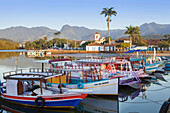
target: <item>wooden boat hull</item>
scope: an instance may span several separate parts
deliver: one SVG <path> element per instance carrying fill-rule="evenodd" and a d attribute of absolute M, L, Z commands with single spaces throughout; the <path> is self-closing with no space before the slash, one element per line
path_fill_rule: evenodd
<path fill-rule="evenodd" d="M 86 94 L 76 94 L 74 95 L 57 96 L 41 96 L 45 101 L 45 103 L 43 107 L 46 108 L 73 108 L 77 106 L 82 100 L 84 98 L 88 95 Z M 36 107 L 35 101 L 37 97 L 38 96 L 27 97 L 29 96 L 25 97 L 27 96 L 22 97 L 24 96 L 14 96 L 3 94 L 1 94 L 1 98 L 3 98 L 3 99 L 13 103 L 19 104 L 27 106 Z M 41 105 L 42 103 L 43 102 L 39 102 L 37 103 Z"/>
<path fill-rule="evenodd" d="M 88 92 L 88 94 L 97 95 L 118 95 L 118 83 L 119 79 L 118 81 L 119 78 L 114 78 L 116 79 L 111 79 L 98 81 L 85 83 L 71 84 L 66 84 L 66 88 L 75 89 L 87 89 L 92 91 Z M 53 86 L 51 87 L 58 87 L 58 84 L 53 83 L 49 85 Z"/>
<path fill-rule="evenodd" d="M 83 87 L 82 89 L 86 89 L 93 90 L 87 94 L 102 95 L 118 95 L 118 78 L 115 79 L 105 80 L 95 82 L 87 83 L 80 83 L 84 86 Z M 74 88 L 74 89 L 78 88 L 78 85 L 80 84 L 69 84 L 65 86 L 68 88 Z"/>

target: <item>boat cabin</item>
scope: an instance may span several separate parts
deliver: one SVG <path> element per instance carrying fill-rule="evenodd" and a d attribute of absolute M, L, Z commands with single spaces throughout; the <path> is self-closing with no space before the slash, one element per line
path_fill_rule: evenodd
<path fill-rule="evenodd" d="M 6 81 L 6 91 L 5 93 L 9 95 L 22 95 L 33 96 L 47 94 L 54 94 L 54 91 L 50 91 L 47 87 L 47 80 L 51 79 L 53 77 L 57 77 L 60 85 L 61 85 L 61 77 L 64 75 L 61 73 L 57 74 L 56 72 L 48 72 L 44 73 L 32 72 L 23 73 L 22 70 L 17 70 L 19 71 L 12 71 L 3 73 L 3 77 Z M 59 92 L 62 93 L 62 90 L 61 87 Z M 36 85 L 35 83 L 36 81 Z"/>

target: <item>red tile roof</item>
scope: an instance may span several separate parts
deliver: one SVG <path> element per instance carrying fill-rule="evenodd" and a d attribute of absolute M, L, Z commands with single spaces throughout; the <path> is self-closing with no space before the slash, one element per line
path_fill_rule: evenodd
<path fill-rule="evenodd" d="M 117 40 L 131 40 L 128 38 L 120 38 Z"/>
<path fill-rule="evenodd" d="M 103 46 L 103 45 L 96 42 L 92 43 L 91 43 L 86 46 Z"/>
<path fill-rule="evenodd" d="M 115 44 L 110 44 L 110 46 L 116 46 L 121 44 L 119 43 L 113 43 Z M 109 43 L 107 43 L 103 46 L 109 46 Z"/>
<path fill-rule="evenodd" d="M 101 34 L 98 32 L 94 33 L 97 34 Z"/>

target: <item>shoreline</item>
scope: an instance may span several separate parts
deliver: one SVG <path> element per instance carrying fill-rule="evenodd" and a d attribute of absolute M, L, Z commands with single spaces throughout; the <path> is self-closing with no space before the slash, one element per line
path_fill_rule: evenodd
<path fill-rule="evenodd" d="M 127 52 L 125 51 L 89 51 L 75 50 L 64 50 L 60 51 L 56 50 L 50 50 L 52 55 L 55 54 L 80 54 L 84 53 L 82 54 L 87 53 L 87 54 L 90 53 L 104 53 L 115 54 L 130 55 L 134 55 L 134 53 L 127 54 L 123 52 Z M 156 56 L 170 56 L 170 51 L 157 51 L 156 54 Z M 152 51 L 147 51 L 149 55 L 154 55 L 154 52 Z"/>
<path fill-rule="evenodd" d="M 134 53 L 127 53 L 129 54 L 123 53 L 127 51 L 92 51 L 78 50 L 44 50 L 46 51 L 50 51 L 51 53 L 51 55 L 58 54 L 85 54 L 100 53 L 105 53 L 112 54 L 116 54 L 129 55 L 127 56 L 132 55 L 136 54 Z M 156 51 L 156 56 L 170 56 L 170 51 Z M 1 53 L 6 52 L 26 52 L 30 50 L 0 50 L 0 52 L 3 52 Z M 155 53 L 152 51 L 148 51 L 146 52 L 150 55 L 152 55 Z"/>

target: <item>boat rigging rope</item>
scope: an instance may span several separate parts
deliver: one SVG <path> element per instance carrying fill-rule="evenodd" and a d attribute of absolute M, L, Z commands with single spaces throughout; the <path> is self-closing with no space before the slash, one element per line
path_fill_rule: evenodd
<path fill-rule="evenodd" d="M 149 91 L 154 91 L 163 90 L 169 88 L 170 88 L 170 86 L 166 86 L 160 85 L 164 88 L 161 88 L 153 90 L 146 90 Z"/>
<path fill-rule="evenodd" d="M 148 100 L 152 102 L 125 102 L 127 101 L 121 103 L 133 103 L 131 104 L 135 103 L 133 104 L 140 103 L 155 103 L 161 105 L 163 104 L 157 102 L 163 102 L 168 100 L 160 100 L 154 101 L 150 99 L 146 99 L 144 100 Z M 142 98 L 144 97 L 141 96 L 136 96 Z M 119 102 L 120 102 L 120 101 L 119 100 Z"/>

